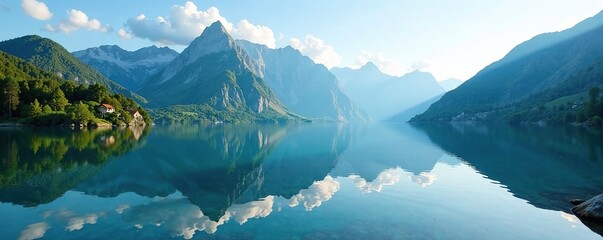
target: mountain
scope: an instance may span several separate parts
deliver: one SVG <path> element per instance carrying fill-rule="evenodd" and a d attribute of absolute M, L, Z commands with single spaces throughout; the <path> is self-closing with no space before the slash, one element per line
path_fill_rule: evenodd
<path fill-rule="evenodd" d="M 417 70 L 399 77 L 390 76 L 381 72 L 373 63 L 370 62 L 356 70 L 348 68 L 335 68 L 330 71 L 342 82 L 343 92 L 362 109 L 366 110 L 369 116 L 378 121 L 407 121 L 411 117 L 424 111 L 428 105 L 425 101 L 434 101 L 433 99 L 442 95 L 445 91 L 437 82 L 433 75 L 426 72 L 422 72 Z M 421 108 L 417 108 L 418 105 L 425 106 Z"/>
<path fill-rule="evenodd" d="M 49 39 L 34 35 L 30 35 L 0 42 L 0 50 L 16 56 L 23 59 L 44 70 L 50 71 L 67 80 L 71 80 L 80 83 L 98 83 L 104 85 L 112 92 L 120 93 L 141 103 L 146 103 L 146 99 L 134 93 L 120 85 L 108 79 L 96 70 L 80 61 L 71 54 L 63 47 L 59 44 Z"/>
<path fill-rule="evenodd" d="M 450 78 L 443 81 L 438 82 L 446 91 L 447 92 L 455 89 L 463 83 L 463 81 L 459 79 L 454 78 Z"/>
<path fill-rule="evenodd" d="M 159 48 L 155 46 L 146 47 L 135 51 L 127 51 L 115 45 L 104 45 L 102 46 L 87 49 L 71 53 L 76 57 L 85 63 L 93 67 L 108 78 L 129 89 L 136 89 L 140 87 L 144 81 L 154 73 L 164 68 L 169 63 L 178 56 L 177 52 L 167 47 Z"/>
<path fill-rule="evenodd" d="M 252 58 L 247 55 L 226 31 L 221 23 L 217 21 L 205 29 L 202 34 L 193 41 L 179 56 L 169 63 L 167 67 L 150 77 L 142 86 L 139 91 L 143 96 L 148 97 L 152 106 L 161 107 L 167 107 L 173 105 L 200 105 L 204 106 L 199 114 L 219 112 L 226 112 L 256 115 L 261 114 L 275 114 L 279 116 L 286 116 L 290 114 L 284 108 L 262 78 L 253 73 L 259 71 Z"/>
<path fill-rule="evenodd" d="M 24 60 L 10 54 L 0 51 L 0 79 L 3 79 L 9 77 L 17 79 L 59 79 L 56 75 L 50 72 L 43 70 L 28 62 Z"/>
<path fill-rule="evenodd" d="M 550 90 L 592 64 L 603 55 L 603 11 L 595 16 L 584 21 L 569 29 L 559 32 L 541 34 L 519 45 L 512 50 L 502 59 L 489 65 L 456 89 L 445 94 L 442 99 L 435 103 L 424 113 L 416 117 L 413 121 L 449 121 L 465 115 L 486 117 L 495 110 L 508 108 L 533 96 Z"/>
<path fill-rule="evenodd" d="M 336 120 L 337 121 L 349 121 L 368 120 L 360 112 L 353 102 L 343 93 L 338 85 L 337 78 L 323 65 L 314 63 L 311 59 L 289 46 L 278 49 L 272 49 L 260 44 L 256 44 L 242 40 L 236 42 L 242 48 L 254 59 L 259 67 L 260 73 L 257 74 L 264 77 L 263 78 L 279 100 L 288 108 L 294 112 L 303 116 L 311 118 Z"/>

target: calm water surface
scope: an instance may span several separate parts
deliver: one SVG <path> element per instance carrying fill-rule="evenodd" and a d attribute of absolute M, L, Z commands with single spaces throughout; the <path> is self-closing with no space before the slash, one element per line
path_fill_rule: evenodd
<path fill-rule="evenodd" d="M 0 129 L 0 239 L 166 239 L 531 239 L 601 239 L 571 214 L 568 199 L 592 197 L 603 192 L 603 133 L 599 130 L 568 127 L 523 127 L 463 125 L 347 124 L 257 125 L 191 125 L 156 126 L 151 129 L 132 129 L 93 131 L 81 131 L 37 129 Z"/>

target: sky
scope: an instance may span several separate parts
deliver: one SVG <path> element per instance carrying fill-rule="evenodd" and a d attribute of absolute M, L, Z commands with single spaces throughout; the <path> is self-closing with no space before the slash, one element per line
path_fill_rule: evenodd
<path fill-rule="evenodd" d="M 117 45 L 129 51 L 152 45 L 167 46 L 180 52 L 212 22 L 220 20 L 233 37 L 267 45 L 272 48 L 280 48 L 290 45 L 317 62 L 329 67 L 345 67 L 358 68 L 370 61 L 374 63 L 385 73 L 399 76 L 414 70 L 430 72 L 439 80 L 451 78 L 466 80 L 491 63 L 500 59 L 515 46 L 539 34 L 564 30 L 587 18 L 595 15 L 603 9 L 603 0 L 431 0 L 391 0 L 371 1 L 351 0 L 307 1 L 293 0 L 288 1 L 270 0 L 196 0 L 192 1 L 124 0 L 0 0 L 0 41 L 35 34 L 57 41 L 70 52 L 103 45 Z"/>

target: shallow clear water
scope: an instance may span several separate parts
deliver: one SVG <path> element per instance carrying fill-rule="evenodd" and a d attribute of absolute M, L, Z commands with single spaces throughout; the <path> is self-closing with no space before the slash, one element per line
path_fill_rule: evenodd
<path fill-rule="evenodd" d="M 603 192 L 603 134 L 598 130 L 569 127 L 521 127 L 466 125 L 354 124 L 250 125 L 227 125 L 176 125 L 130 130 L 81 131 L 32 129 L 0 129 L 0 235 L 2 239 L 142 239 L 182 238 L 207 239 L 597 239 L 601 238 L 571 214 L 568 199 L 588 198 Z"/>

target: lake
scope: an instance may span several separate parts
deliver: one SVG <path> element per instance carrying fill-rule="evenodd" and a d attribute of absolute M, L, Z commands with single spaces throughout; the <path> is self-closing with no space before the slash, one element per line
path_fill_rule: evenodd
<path fill-rule="evenodd" d="M 150 129 L 130 129 L 79 131 L 60 129 L 0 129 L 0 235 L 2 239 L 282 239 L 600 239 L 600 235 L 592 231 L 571 214 L 569 199 L 589 198 L 603 192 L 603 131 L 569 126 L 552 127 L 460 124 L 412 125 L 403 123 L 347 124 L 314 123 L 310 124 L 274 125 L 198 124 L 155 126 Z"/>

